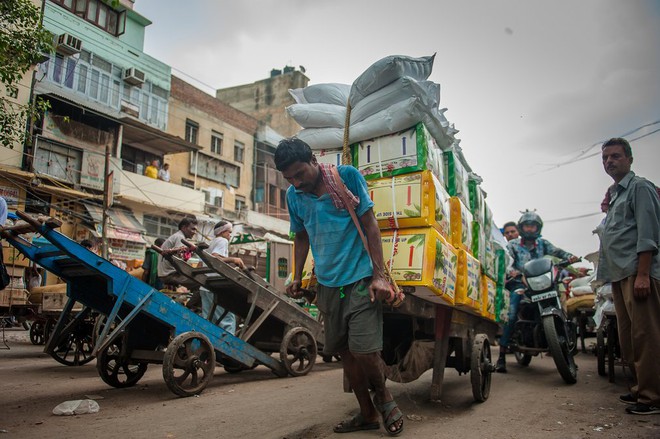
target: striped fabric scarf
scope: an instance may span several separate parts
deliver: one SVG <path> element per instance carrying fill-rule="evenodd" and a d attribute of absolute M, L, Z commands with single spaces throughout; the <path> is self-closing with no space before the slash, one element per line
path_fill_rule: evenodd
<path fill-rule="evenodd" d="M 323 181 L 335 207 L 338 209 L 346 209 L 338 191 L 343 190 L 347 195 L 347 197 L 351 203 L 351 208 L 354 209 L 358 206 L 360 200 L 346 187 L 343 181 L 337 182 L 332 173 L 332 169 L 333 165 L 324 163 L 319 163 L 319 166 Z"/>

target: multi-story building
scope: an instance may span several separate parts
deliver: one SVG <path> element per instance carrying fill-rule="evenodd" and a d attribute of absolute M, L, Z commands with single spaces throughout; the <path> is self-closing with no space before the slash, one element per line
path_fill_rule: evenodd
<path fill-rule="evenodd" d="M 303 88 L 308 85 L 309 79 L 305 74 L 302 65 L 299 70 L 290 65 L 281 70 L 273 69 L 269 78 L 257 81 L 253 83 L 217 90 L 215 94 L 217 98 L 250 115 L 259 121 L 271 127 L 277 132 L 285 136 L 291 136 L 297 133 L 301 128 L 295 121 L 287 115 L 284 107 L 296 103 L 287 90 L 292 89 Z"/>
<path fill-rule="evenodd" d="M 55 35 L 56 51 L 38 67 L 33 93 L 49 101 L 51 107 L 36 124 L 31 145 L 21 152 L 21 169 L 4 166 L 0 172 L 15 187 L 27 187 L 16 196 L 25 200 L 25 210 L 59 217 L 64 220 L 63 232 L 77 238 L 100 235 L 103 191 L 111 192 L 115 203 L 108 212 L 110 218 L 106 231 L 115 259 L 140 259 L 144 253 L 145 241 L 142 234 L 148 232 L 153 236 L 165 236 L 176 230 L 176 215 L 204 212 L 204 194 L 189 187 L 146 177 L 142 174 L 147 163 L 174 153 L 195 151 L 201 148 L 167 132 L 171 68 L 143 52 L 145 27 L 151 22 L 132 9 L 133 1 L 106 2 L 98 0 L 46 0 L 44 4 L 44 27 Z M 112 181 L 105 178 L 106 155 L 113 175 Z M 153 213 L 159 223 L 156 228 L 143 217 Z"/>
<path fill-rule="evenodd" d="M 62 232 L 78 240 L 105 234 L 114 259 L 132 260 L 142 258 L 147 241 L 173 234 L 181 217 L 191 214 L 202 220 L 200 228 L 204 236 L 211 237 L 211 226 L 222 217 L 240 224 L 238 230 L 264 235 L 269 231 L 284 235 L 288 232 L 281 183 L 279 191 L 260 183 L 262 197 L 255 204 L 255 179 L 265 180 L 263 169 L 277 181 L 279 173 L 272 172 L 272 153 L 281 136 L 255 118 L 171 75 L 171 68 L 143 52 L 144 32 L 150 21 L 133 10 L 133 1 L 69 0 L 44 0 L 44 27 L 53 34 L 57 49 L 37 67 L 31 94 L 49 102 L 51 108 L 34 123 L 30 142 L 3 153 L 0 169 L 0 190 L 13 207 L 60 218 L 63 222 Z M 154 161 L 170 164 L 170 180 L 166 181 L 145 176 L 146 166 Z M 103 229 L 103 205 L 107 200 L 109 221 Z M 19 91 L 19 99 L 29 100 L 30 94 Z M 261 168 L 253 166 L 257 155 L 262 164 Z M 23 82 L 29 83 L 33 75 L 27 75 Z M 255 207 L 271 216 L 253 211 Z"/>
<path fill-rule="evenodd" d="M 283 136 L 291 136 L 297 133 L 301 128 L 293 119 L 287 115 L 285 108 L 295 102 L 289 93 L 289 89 L 303 88 L 308 85 L 309 79 L 305 74 L 302 65 L 299 71 L 293 67 L 287 66 L 283 70 L 273 69 L 270 77 L 253 83 L 217 90 L 216 97 L 242 111 L 251 115 L 258 120 L 263 128 L 258 131 L 256 138 L 257 142 L 255 158 L 254 201 L 254 210 L 281 220 L 288 221 L 288 215 L 285 195 L 288 184 L 276 170 L 274 165 L 273 156 L 276 145 Z"/>
<path fill-rule="evenodd" d="M 171 91 L 168 126 L 168 132 L 172 135 L 182 137 L 191 144 L 198 145 L 200 149 L 186 153 L 169 155 L 166 159 L 172 169 L 172 181 L 194 189 L 201 190 L 204 195 L 204 209 L 207 214 L 219 216 L 233 221 L 246 219 L 248 210 L 252 208 L 251 195 L 253 180 L 254 137 L 258 124 L 256 119 L 224 103 L 180 79 L 173 76 L 171 80 Z"/>

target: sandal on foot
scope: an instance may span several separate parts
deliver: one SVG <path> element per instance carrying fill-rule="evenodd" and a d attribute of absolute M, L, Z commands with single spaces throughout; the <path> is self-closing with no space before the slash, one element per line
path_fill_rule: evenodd
<path fill-rule="evenodd" d="M 385 428 L 386 432 L 391 436 L 396 436 L 400 434 L 403 430 L 403 414 L 394 400 L 381 404 L 375 404 L 377 409 L 381 414 Z M 402 421 L 400 425 L 396 430 L 392 430 L 391 427 L 397 424 L 400 419 Z"/>
<path fill-rule="evenodd" d="M 332 429 L 336 433 L 347 433 L 356 431 L 369 430 L 375 430 L 380 428 L 380 422 L 366 422 L 362 414 L 358 414 L 352 418 L 345 420 L 341 422 Z"/>

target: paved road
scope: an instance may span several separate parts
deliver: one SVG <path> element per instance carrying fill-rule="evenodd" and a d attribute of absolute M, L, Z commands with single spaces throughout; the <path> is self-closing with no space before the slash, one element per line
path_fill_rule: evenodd
<path fill-rule="evenodd" d="M 275 438 L 297 439 L 334 437 L 347 438 L 374 438 L 387 436 L 384 430 L 355 433 L 343 437 L 332 434 L 332 425 L 355 412 L 356 404 L 352 395 L 341 392 L 342 375 L 339 363 L 319 363 L 309 375 L 297 378 L 277 378 L 264 367 L 232 375 L 218 367 L 215 378 L 200 397 L 179 398 L 170 393 L 163 381 L 160 366 L 151 365 L 144 378 L 132 389 L 113 389 L 104 384 L 97 375 L 94 362 L 78 368 L 62 366 L 26 340 L 26 331 L 7 331 L 10 350 L 0 350 L 0 429 L 9 433 L 0 437 L 15 438 Z M 510 358 L 508 375 L 495 374 L 489 400 L 481 404 L 473 403 L 469 378 L 447 369 L 441 402 L 429 402 L 430 372 L 410 384 L 391 384 L 392 391 L 407 417 L 403 437 L 430 438 L 625 438 L 660 438 L 660 415 L 634 416 L 624 414 L 624 405 L 617 401 L 617 396 L 626 391 L 625 378 L 619 369 L 615 385 L 597 375 L 595 356 L 581 354 L 576 358 L 580 368 L 577 385 L 570 386 L 563 383 L 550 357 L 535 357 L 528 368 L 521 368 Z M 52 414 L 53 407 L 64 401 L 85 398 L 87 394 L 99 396 L 100 413 L 61 418 Z"/>

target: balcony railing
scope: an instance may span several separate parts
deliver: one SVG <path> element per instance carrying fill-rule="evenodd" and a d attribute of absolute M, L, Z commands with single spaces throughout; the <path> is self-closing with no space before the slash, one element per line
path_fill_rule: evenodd
<path fill-rule="evenodd" d="M 167 91 L 146 81 L 141 87 L 130 85 L 121 79 L 122 69 L 104 60 L 94 61 L 94 55 L 84 51 L 78 59 L 58 54 L 52 55 L 50 59 L 40 64 L 39 70 L 43 76 L 43 81 L 58 85 L 66 92 L 105 106 L 116 112 L 122 112 L 130 115 L 149 125 L 165 131 L 167 127 L 168 97 Z"/>
<path fill-rule="evenodd" d="M 118 187 L 115 187 L 115 197 L 119 198 L 124 197 L 137 201 L 158 206 L 164 209 L 174 209 L 180 211 L 203 211 L 204 205 L 204 194 L 203 192 L 172 183 L 159 180 L 126 171 L 121 171 L 119 181 Z"/>

